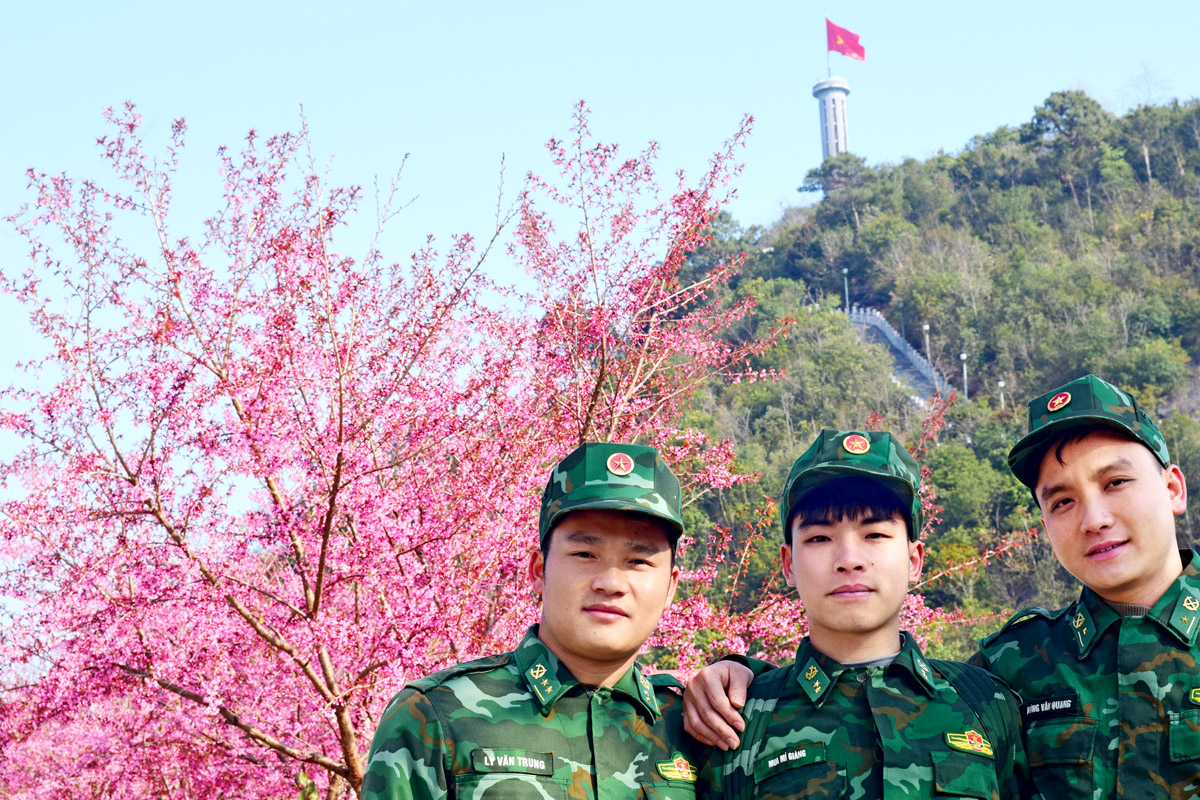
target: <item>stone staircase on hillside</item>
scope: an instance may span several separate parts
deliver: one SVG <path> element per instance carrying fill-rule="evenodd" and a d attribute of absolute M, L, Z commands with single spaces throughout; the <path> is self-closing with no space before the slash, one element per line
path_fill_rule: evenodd
<path fill-rule="evenodd" d="M 865 341 L 883 344 L 892 352 L 894 362 L 892 378 L 897 385 L 912 391 L 913 400 L 919 405 L 924 406 L 928 398 L 936 392 L 946 395 L 955 390 L 923 355 L 910 345 L 877 309 L 852 304 L 848 316 L 860 337 Z"/>

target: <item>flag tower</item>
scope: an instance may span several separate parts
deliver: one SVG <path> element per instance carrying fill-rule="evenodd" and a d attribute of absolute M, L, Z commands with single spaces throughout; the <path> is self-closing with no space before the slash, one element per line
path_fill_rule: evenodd
<path fill-rule="evenodd" d="M 818 99 L 822 140 L 823 160 L 849 150 L 846 111 L 846 98 L 850 91 L 850 85 L 845 79 L 832 76 L 830 53 L 837 52 L 857 60 L 865 60 L 865 48 L 860 44 L 858 35 L 834 24 L 827 17 L 827 78 L 813 85 L 813 96 Z"/>
<path fill-rule="evenodd" d="M 846 97 L 850 91 L 850 85 L 845 79 L 838 77 L 830 77 L 814 84 L 812 95 L 818 99 L 819 105 L 823 159 L 848 151 L 848 141 L 846 115 Z"/>

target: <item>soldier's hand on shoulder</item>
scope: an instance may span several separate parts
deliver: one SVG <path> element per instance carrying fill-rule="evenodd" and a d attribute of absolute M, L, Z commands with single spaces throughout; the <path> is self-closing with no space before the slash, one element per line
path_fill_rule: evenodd
<path fill-rule="evenodd" d="M 723 660 L 702 669 L 688 683 L 684 697 L 684 718 L 685 730 L 700 742 L 725 750 L 735 749 L 739 743 L 738 732 L 744 730 L 744 722 L 738 710 L 745 705 L 747 690 L 755 675 L 750 668 L 732 661 Z"/>

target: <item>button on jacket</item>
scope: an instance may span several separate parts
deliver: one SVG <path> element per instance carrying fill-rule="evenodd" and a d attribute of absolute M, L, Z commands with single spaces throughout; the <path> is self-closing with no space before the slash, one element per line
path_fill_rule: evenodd
<path fill-rule="evenodd" d="M 1200 798 L 1200 650 L 1197 645 L 1200 622 L 1200 572 L 1195 551 L 1184 551 L 1184 572 L 1144 617 L 1121 617 L 1092 590 L 1084 588 L 1078 601 L 1058 611 L 1026 609 L 1014 616 L 1000 631 L 984 639 L 973 661 L 1005 679 L 1021 695 L 1024 731 L 1036 797 L 1069 800 L 1076 798 Z"/>
<path fill-rule="evenodd" d="M 636 664 L 611 688 L 581 685 L 538 638 L 534 625 L 515 651 L 463 664 L 409 684 L 387 705 L 372 745 L 362 793 L 363 800 L 446 798 L 501 800 L 509 798 L 576 798 L 580 800 L 614 800 L 621 798 L 692 800 L 702 748 L 682 731 L 682 686 L 668 675 L 645 676 Z"/>
<path fill-rule="evenodd" d="M 1017 770 L 1023 769 L 1016 702 L 1011 692 L 982 670 L 956 663 L 925 659 L 909 635 L 898 655 L 888 666 L 846 667 L 820 653 L 804 639 L 792 665 L 760 674 L 751 686 L 743 714 L 747 722 L 740 749 L 727 752 L 714 751 L 701 777 L 701 795 L 730 798 L 887 798 L 971 797 L 996 799 L 1020 796 Z"/>

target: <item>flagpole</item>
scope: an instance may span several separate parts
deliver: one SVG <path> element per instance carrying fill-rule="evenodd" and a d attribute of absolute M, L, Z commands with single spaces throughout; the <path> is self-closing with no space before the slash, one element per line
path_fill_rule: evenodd
<path fill-rule="evenodd" d="M 831 52 L 828 48 L 828 41 L 827 44 L 827 78 L 832 77 L 831 62 Z M 826 21 L 827 35 L 828 37 L 828 31 L 829 21 L 827 13 L 825 15 Z"/>

